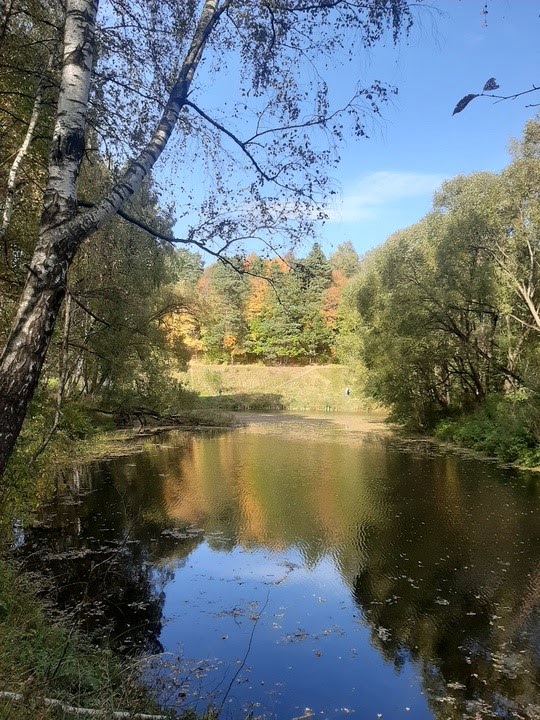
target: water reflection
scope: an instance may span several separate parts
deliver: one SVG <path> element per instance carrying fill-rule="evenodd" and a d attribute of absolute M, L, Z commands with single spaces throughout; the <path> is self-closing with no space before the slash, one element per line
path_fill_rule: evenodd
<path fill-rule="evenodd" d="M 359 716 L 434 718 L 540 718 L 539 679 L 540 511 L 536 476 L 497 469 L 489 464 L 437 453 L 427 444 L 404 448 L 374 424 L 368 431 L 351 418 L 346 421 L 276 417 L 252 423 L 244 430 L 178 440 L 171 434 L 143 454 L 88 468 L 59 487 L 56 504 L 43 510 L 40 526 L 28 534 L 22 551 L 54 569 L 62 603 L 92 608 L 85 622 L 108 625 L 112 636 L 124 645 L 205 659 L 210 667 L 197 675 L 196 689 L 233 709 L 260 704 L 258 711 L 279 718 L 305 714 L 307 706 L 322 717 L 337 717 L 355 710 Z M 186 694 L 184 679 L 176 697 L 161 698 L 176 706 Z M 158 675 L 179 673 L 161 664 Z"/>

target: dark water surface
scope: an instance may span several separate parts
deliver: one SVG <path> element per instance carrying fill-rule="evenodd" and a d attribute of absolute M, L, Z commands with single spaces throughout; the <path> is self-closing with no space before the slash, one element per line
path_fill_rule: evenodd
<path fill-rule="evenodd" d="M 150 657 L 141 666 L 147 681 L 155 684 L 162 702 L 174 708 L 203 707 L 210 701 L 222 708 L 223 717 L 245 718 L 246 710 L 268 718 L 340 718 L 349 714 L 360 720 L 391 719 L 540 718 L 540 476 L 497 468 L 493 464 L 446 453 L 426 443 L 403 444 L 371 418 L 341 417 L 306 418 L 278 415 L 252 418 L 248 427 L 230 432 L 190 436 L 179 432 L 161 436 L 143 453 L 89 466 L 60 480 L 56 502 L 43 510 L 37 527 L 20 534 L 19 552 L 52 570 L 58 578 L 58 601 L 75 609 L 87 627 L 109 631 L 118 647 Z"/>

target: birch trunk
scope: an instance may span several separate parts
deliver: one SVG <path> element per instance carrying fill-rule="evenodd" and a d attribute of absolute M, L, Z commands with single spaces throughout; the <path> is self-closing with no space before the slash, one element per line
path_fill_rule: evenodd
<path fill-rule="evenodd" d="M 0 241 L 3 241 L 10 223 L 15 205 L 16 189 L 19 172 L 21 165 L 27 154 L 32 141 L 41 110 L 44 88 L 45 79 L 43 76 L 39 82 L 28 127 L 24 138 L 10 169 L 5 200 L 0 228 Z M 5 243 L 5 251 L 6 259 L 8 256 L 8 249 Z"/>
<path fill-rule="evenodd" d="M 0 46 L 4 40 L 4 39 L 12 10 L 13 0 L 0 0 Z"/>
<path fill-rule="evenodd" d="M 93 208 L 77 215 L 77 179 L 84 153 L 84 140 L 94 46 L 94 37 L 98 0 L 67 0 L 64 36 L 63 63 L 57 114 L 48 169 L 49 179 L 44 195 L 41 226 L 36 249 L 14 323 L 0 362 L 0 476 L 4 470 L 22 426 L 28 405 L 36 388 L 54 327 L 66 290 L 67 273 L 76 252 L 84 239 L 110 219 L 137 190 L 165 148 L 185 104 L 191 83 L 211 32 L 228 5 L 227 0 L 218 8 L 218 0 L 207 0 L 204 4 L 189 48 L 157 127 L 145 148 L 128 166 L 125 174 L 107 196 Z"/>
<path fill-rule="evenodd" d="M 36 388 L 57 316 L 64 296 L 67 271 L 71 259 L 58 239 L 59 228 L 76 215 L 76 183 L 84 151 L 84 137 L 93 55 L 93 45 L 97 0 L 67 0 L 63 44 L 63 62 L 56 121 L 48 167 L 48 182 L 44 195 L 43 208 L 38 241 L 16 317 L 0 362 L 0 417 L 2 421 L 0 432 L 0 474 L 4 469 L 22 425 L 28 405 Z"/>

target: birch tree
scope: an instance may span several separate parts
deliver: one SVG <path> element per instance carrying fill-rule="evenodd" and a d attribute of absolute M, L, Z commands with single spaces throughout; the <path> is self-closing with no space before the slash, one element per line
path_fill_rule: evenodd
<path fill-rule="evenodd" d="M 76 0 L 65 0 L 61 25 L 63 35 L 57 99 L 35 248 L 9 337 L 0 359 L 0 473 L 4 470 L 39 379 L 47 349 L 65 293 L 68 270 L 81 244 L 122 210 L 158 161 L 175 156 L 179 212 L 200 199 L 198 220 L 193 220 L 180 241 L 208 248 L 218 256 L 240 238 L 260 237 L 264 241 L 293 229 L 305 236 L 315 218 L 323 218 L 321 207 L 332 188 L 326 169 L 337 160 L 336 144 L 345 137 L 366 135 L 366 119 L 379 111 L 380 104 L 393 91 L 378 80 L 361 84 L 357 63 L 365 50 L 387 36 L 395 42 L 412 23 L 408 0 L 185 0 L 134 0 Z M 115 169 L 115 180 L 90 208 L 78 197 L 78 180 L 82 164 L 93 150 L 103 154 Z M 326 67 L 350 66 L 351 93 L 345 98 L 327 84 Z M 212 81 L 220 99 L 213 109 L 204 87 Z M 4 37 L 10 32 L 14 1 L 2 19 Z M 208 182 L 207 197 L 198 198 L 195 184 Z"/>

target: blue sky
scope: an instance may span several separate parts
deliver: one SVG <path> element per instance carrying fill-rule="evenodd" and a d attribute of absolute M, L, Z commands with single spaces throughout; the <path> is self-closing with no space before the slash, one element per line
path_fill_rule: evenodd
<path fill-rule="evenodd" d="M 477 98 L 460 114 L 452 116 L 452 110 L 460 98 L 469 93 L 480 92 L 488 78 L 495 77 L 500 85 L 499 94 L 510 94 L 540 84 L 540 3 L 535 0 L 489 0 L 487 16 L 483 13 L 484 3 L 479 0 L 433 0 L 416 11 L 417 20 L 407 43 L 403 42 L 396 48 L 379 48 L 372 51 L 364 72 L 398 86 L 398 96 L 369 131 L 370 138 L 356 141 L 345 147 L 336 176 L 341 192 L 329 220 L 320 230 L 320 239 L 326 252 L 331 252 L 341 241 L 350 240 L 360 254 L 383 242 L 391 233 L 420 219 L 430 209 L 433 193 L 445 178 L 484 170 L 499 171 L 509 162 L 508 144 L 511 137 L 519 137 L 526 120 L 534 117 L 538 109 L 527 107 L 531 103 L 540 103 L 540 92 L 514 100 L 496 103 L 488 98 Z"/>
<path fill-rule="evenodd" d="M 526 107 L 540 100 L 540 92 L 500 103 L 488 98 L 477 98 L 460 114 L 451 116 L 457 101 L 467 94 L 481 92 L 486 81 L 493 76 L 500 84 L 499 94 L 508 95 L 540 85 L 540 0 L 486 0 L 454 0 L 420 0 L 414 10 L 415 21 L 407 40 L 401 40 L 396 48 L 390 40 L 364 53 L 359 66 L 325 65 L 325 75 L 336 108 L 343 105 L 359 77 L 364 88 L 377 79 L 397 87 L 398 95 L 382 108 L 382 116 L 365 118 L 369 138 L 351 138 L 340 147 L 341 163 L 330 173 L 339 192 L 328 211 L 329 219 L 318 228 L 318 239 L 328 255 L 343 241 L 351 241 L 360 254 L 384 242 L 393 232 L 413 224 L 429 211 L 434 193 L 445 179 L 478 171 L 500 171 L 509 161 L 509 141 L 520 136 L 526 121 L 535 117 L 540 108 Z M 162 166 L 158 174 L 177 209 L 176 237 L 185 237 L 188 228 L 199 223 L 201 217 L 192 210 L 200 198 L 213 196 L 213 160 L 202 140 L 190 157 L 193 164 Z M 253 133 L 246 129 L 255 116 L 245 112 L 235 119 L 235 104 L 246 102 L 238 93 L 240 68 L 234 56 L 225 67 L 202 64 L 193 97 L 205 110 L 243 138 Z M 233 170 L 228 180 L 231 199 L 238 193 L 240 211 L 247 179 Z M 189 168 L 185 190 L 178 189 L 177 177 L 185 178 L 185 166 Z M 298 254 L 310 249 L 299 247 Z M 265 249 L 254 245 L 255 252 Z M 178 151 L 172 146 L 172 157 Z"/>

